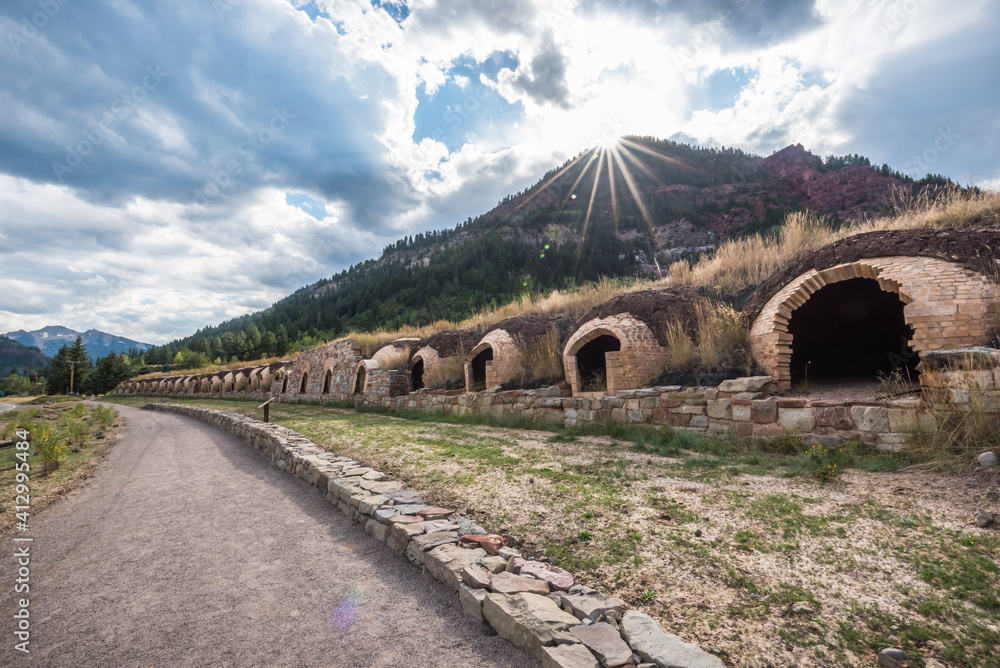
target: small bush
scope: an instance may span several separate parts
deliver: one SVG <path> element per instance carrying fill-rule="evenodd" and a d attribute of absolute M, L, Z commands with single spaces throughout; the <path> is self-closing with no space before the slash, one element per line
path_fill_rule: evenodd
<path fill-rule="evenodd" d="M 68 450 L 59 437 L 48 423 L 36 423 L 29 428 L 31 442 L 35 447 L 35 452 L 41 461 L 43 474 L 50 474 L 58 468 L 62 459 Z"/>
<path fill-rule="evenodd" d="M 99 424 L 108 426 L 114 423 L 117 413 L 113 407 L 101 405 L 94 409 L 93 414 L 94 420 Z"/>
<path fill-rule="evenodd" d="M 749 373 L 752 365 L 749 344 L 749 333 L 738 312 L 729 305 L 713 305 L 705 303 L 698 305 L 697 314 L 698 340 L 697 350 L 701 366 L 706 370 L 718 370 L 731 366 L 739 366 Z"/>
<path fill-rule="evenodd" d="M 394 348 L 393 350 L 380 357 L 379 364 L 379 369 L 390 370 L 396 370 L 405 373 L 407 370 L 410 357 L 410 351 L 406 348 Z"/>
<path fill-rule="evenodd" d="M 826 448 L 818 444 L 812 446 L 805 452 L 804 456 L 813 475 L 822 482 L 829 482 L 835 480 L 840 471 L 838 465 L 835 461 L 837 458 Z"/>

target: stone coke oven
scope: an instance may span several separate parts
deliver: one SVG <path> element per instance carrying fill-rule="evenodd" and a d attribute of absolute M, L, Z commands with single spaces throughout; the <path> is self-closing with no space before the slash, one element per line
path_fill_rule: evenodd
<path fill-rule="evenodd" d="M 821 249 L 769 280 L 743 309 L 751 324 L 751 350 L 758 364 L 778 381 L 779 389 L 787 392 L 798 381 L 825 378 L 875 378 L 878 374 L 907 369 L 914 374 L 922 353 L 988 344 L 997 324 L 997 286 L 985 275 L 997 270 L 992 248 L 1000 248 L 1000 233 L 994 231 L 922 230 L 869 233 L 853 237 Z"/>
<path fill-rule="evenodd" d="M 425 388 L 438 389 L 452 389 L 452 385 L 463 383 L 462 364 L 468 352 L 475 344 L 475 332 L 463 330 L 446 330 L 432 335 L 413 344 L 416 351 L 410 359 L 409 368 L 410 386 L 414 391 Z"/>
<path fill-rule="evenodd" d="M 354 381 L 352 387 L 352 394 L 363 394 L 367 391 L 368 381 L 371 373 L 379 369 L 378 363 L 373 360 L 360 360 L 357 364 L 354 370 Z"/>
<path fill-rule="evenodd" d="M 506 384 L 526 372 L 523 368 L 522 355 L 525 349 L 534 345 L 553 331 L 558 338 L 558 318 L 554 316 L 542 315 L 512 317 L 499 322 L 488 329 L 466 358 L 465 369 L 465 386 L 466 392 L 480 391 L 484 389 Z"/>
<path fill-rule="evenodd" d="M 663 344 L 663 333 L 670 322 L 681 322 L 693 337 L 698 304 L 703 301 L 693 290 L 679 288 L 645 290 L 623 294 L 591 309 L 576 324 L 563 349 L 563 366 L 574 397 L 585 393 L 602 395 L 645 386 L 663 371 L 667 360 L 667 351 Z"/>

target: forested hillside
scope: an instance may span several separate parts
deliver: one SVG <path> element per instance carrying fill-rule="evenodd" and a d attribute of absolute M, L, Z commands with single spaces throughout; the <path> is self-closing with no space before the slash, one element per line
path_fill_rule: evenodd
<path fill-rule="evenodd" d="M 797 144 L 764 159 L 734 148 L 701 148 L 658 139 L 631 137 L 610 149 L 590 149 L 547 174 L 533 188 L 504 198 L 493 210 L 448 229 L 407 237 L 385 248 L 379 260 L 369 260 L 300 290 L 263 311 L 198 331 L 194 335 L 146 352 L 145 363 L 190 368 L 206 364 L 284 355 L 291 347 L 334 338 L 346 332 L 422 326 L 441 319 L 459 321 L 488 306 L 507 303 L 524 294 L 570 287 L 605 277 L 649 276 L 664 272 L 671 262 L 710 252 L 720 240 L 776 229 L 789 212 L 808 209 L 826 214 L 832 226 L 862 216 L 888 213 L 901 199 L 952 184 L 938 175 L 915 181 L 884 165 L 874 169 L 867 158 L 856 155 L 819 159 Z"/>
<path fill-rule="evenodd" d="M 49 365 L 50 359 L 43 354 L 37 347 L 28 346 L 0 335 L 0 378 L 5 378 L 15 371 L 20 376 L 26 376 L 37 370 L 42 371 Z"/>

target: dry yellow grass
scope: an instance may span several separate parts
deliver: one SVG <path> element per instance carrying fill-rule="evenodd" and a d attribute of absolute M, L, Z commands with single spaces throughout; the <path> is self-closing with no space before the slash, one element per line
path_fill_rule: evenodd
<path fill-rule="evenodd" d="M 671 322 L 667 324 L 664 336 L 668 357 L 667 365 L 671 370 L 681 372 L 689 370 L 694 364 L 696 360 L 696 348 L 684 325 L 679 322 Z"/>
<path fill-rule="evenodd" d="M 409 328 L 373 334 L 351 332 L 345 338 L 375 337 L 382 345 L 402 336 L 425 336 L 448 329 L 486 328 L 506 318 L 534 314 L 562 313 L 574 320 L 591 308 L 627 291 L 685 285 L 691 285 L 704 289 L 724 300 L 756 286 L 802 257 L 832 242 L 866 232 L 926 228 L 1000 226 L 1000 191 L 966 193 L 954 190 L 932 197 L 928 195 L 898 202 L 893 215 L 861 220 L 834 230 L 823 216 L 808 212 L 794 212 L 787 217 L 779 235 L 759 235 L 722 242 L 715 251 L 692 266 L 686 261 L 675 262 L 669 268 L 667 277 L 654 280 L 606 279 L 573 291 L 554 291 L 545 295 L 527 295 L 515 302 L 484 311 L 462 322 L 440 321 L 421 328 Z"/>
<path fill-rule="evenodd" d="M 439 364 L 425 371 L 423 380 L 427 389 L 445 389 L 449 387 L 459 387 L 464 386 L 465 379 L 464 374 L 464 365 L 467 352 L 461 348 L 459 353 L 454 356 L 441 359 Z"/>
<path fill-rule="evenodd" d="M 515 378 L 519 380 L 521 386 L 534 382 L 556 382 L 564 378 L 561 350 L 561 339 L 558 329 L 552 328 L 546 334 L 530 344 L 526 343 L 522 340 L 518 341 L 519 353 Z"/>
<path fill-rule="evenodd" d="M 702 289 L 723 301 L 757 286 L 798 259 L 832 242 L 866 232 L 926 228 L 1000 226 L 1000 191 L 965 193 L 953 190 L 933 196 L 927 195 L 910 199 L 900 198 L 893 215 L 861 220 L 834 230 L 822 216 L 808 212 L 795 212 L 787 217 L 779 235 L 759 235 L 722 242 L 715 251 L 692 266 L 686 261 L 675 262 L 669 267 L 668 276 L 657 280 L 605 279 L 572 291 L 554 291 L 545 295 L 526 295 L 517 301 L 479 313 L 461 322 L 441 320 L 422 327 L 406 327 L 394 331 L 350 332 L 343 338 L 357 339 L 366 358 L 391 341 L 405 337 L 423 338 L 448 329 L 484 329 L 506 318 L 528 315 L 561 313 L 574 320 L 591 308 L 625 292 L 642 289 L 689 285 Z M 191 372 L 204 373 L 267 364 L 279 359 L 260 360 L 207 367 Z M 706 363 L 719 355 L 712 347 L 722 344 L 710 335 L 700 354 Z M 433 379 L 442 383 L 459 381 L 455 369 L 440 369 Z M 178 371 L 147 375 L 142 378 L 176 375 Z M 727 323 L 723 341 L 734 334 Z M 427 377 L 427 386 L 431 388 L 432 377 Z M 284 359 L 296 359 L 294 354 Z"/>

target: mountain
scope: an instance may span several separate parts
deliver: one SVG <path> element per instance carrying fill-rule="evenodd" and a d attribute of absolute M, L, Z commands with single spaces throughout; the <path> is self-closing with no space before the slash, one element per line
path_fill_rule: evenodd
<path fill-rule="evenodd" d="M 7 333 L 2 336 L 28 346 L 33 346 L 49 357 L 53 357 L 64 344 L 72 345 L 77 336 L 81 336 L 85 347 L 90 355 L 95 360 L 112 352 L 117 353 L 126 352 L 132 348 L 143 352 L 153 346 L 149 344 L 142 343 L 93 329 L 81 333 L 62 326 L 48 326 L 38 330 L 30 331 L 19 330 Z"/>
<path fill-rule="evenodd" d="M 5 378 L 13 371 L 17 371 L 18 375 L 25 376 L 35 370 L 43 370 L 51 361 L 36 347 L 29 346 L 0 335 L 0 379 Z"/>
<path fill-rule="evenodd" d="M 504 198 L 491 211 L 447 229 L 409 236 L 385 248 L 380 256 L 301 289 L 260 312 L 234 319 L 169 344 L 152 356 L 160 363 L 167 363 L 184 347 L 214 357 L 247 359 L 256 354 L 275 354 L 264 341 L 281 326 L 291 342 L 307 336 L 337 336 L 350 329 L 365 331 L 424 325 L 440 319 L 461 320 L 486 306 L 509 302 L 528 292 L 542 292 L 608 277 L 662 275 L 672 262 L 709 252 L 723 239 L 776 230 L 789 212 L 808 210 L 826 215 L 833 226 L 862 217 L 890 213 L 899 202 L 932 189 L 955 185 L 940 175 L 916 181 L 884 165 L 876 169 L 861 155 L 817 157 L 798 143 L 764 158 L 733 148 L 705 148 L 647 137 L 625 137 L 613 148 L 587 150 L 548 173 L 528 190 Z"/>

